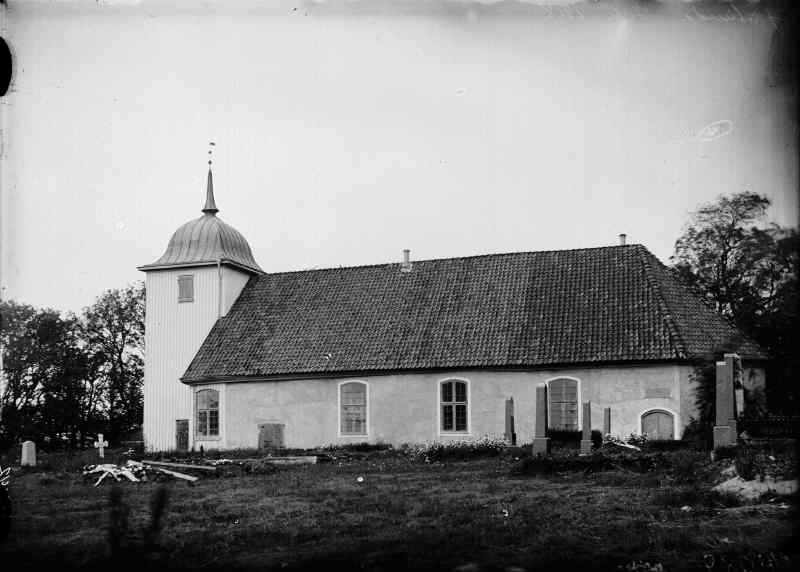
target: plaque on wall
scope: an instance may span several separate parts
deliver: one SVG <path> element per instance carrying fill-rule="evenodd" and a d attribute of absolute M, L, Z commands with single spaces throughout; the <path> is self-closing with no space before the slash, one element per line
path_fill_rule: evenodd
<path fill-rule="evenodd" d="M 645 391 L 645 398 L 671 398 L 671 388 L 647 388 Z"/>

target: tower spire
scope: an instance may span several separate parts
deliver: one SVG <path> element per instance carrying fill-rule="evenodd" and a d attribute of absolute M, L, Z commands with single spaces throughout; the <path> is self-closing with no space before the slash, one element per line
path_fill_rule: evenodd
<path fill-rule="evenodd" d="M 215 203 L 213 191 L 213 182 L 211 166 L 212 164 L 212 151 L 215 146 L 215 142 L 210 142 L 209 144 L 208 157 L 209 155 L 208 163 L 209 167 L 207 181 L 207 185 L 206 202 L 202 212 L 211 215 L 215 215 L 218 211 Z"/>

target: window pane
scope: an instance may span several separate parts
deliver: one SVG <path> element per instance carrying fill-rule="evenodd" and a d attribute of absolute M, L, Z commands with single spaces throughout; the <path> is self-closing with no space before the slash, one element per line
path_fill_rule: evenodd
<path fill-rule="evenodd" d="M 198 391 L 197 396 L 197 409 L 218 409 L 219 402 L 218 391 L 208 389 L 204 390 Z"/>
<path fill-rule="evenodd" d="M 366 407 L 363 405 L 343 405 L 341 415 L 341 432 L 344 434 L 366 434 Z"/>
<path fill-rule="evenodd" d="M 219 432 L 218 429 L 218 410 L 213 410 L 208 412 L 209 426 L 208 435 L 217 436 Z"/>
<path fill-rule="evenodd" d="M 554 403 L 550 403 L 549 420 L 549 425 L 554 428 L 561 427 L 563 424 L 563 412 L 560 404 Z"/>
<path fill-rule="evenodd" d="M 442 405 L 442 430 L 447 431 L 452 431 L 454 426 L 453 411 L 453 405 Z"/>
<path fill-rule="evenodd" d="M 207 435 L 207 411 L 199 411 L 197 419 L 197 434 L 202 435 Z"/>
<path fill-rule="evenodd" d="M 340 414 L 340 432 L 343 434 L 366 434 L 366 384 L 357 382 L 350 382 L 340 385 L 340 392 L 341 407 Z"/>
<path fill-rule="evenodd" d="M 456 411 L 455 428 L 456 431 L 467 431 L 467 409 L 466 405 L 456 405 L 455 407 Z"/>
<path fill-rule="evenodd" d="M 550 425 L 552 428 L 569 430 L 577 429 L 577 407 L 575 404 L 563 403 L 551 403 L 551 420 Z"/>
<path fill-rule="evenodd" d="M 453 382 L 446 382 L 442 384 L 442 402 L 444 403 L 453 401 Z"/>
<path fill-rule="evenodd" d="M 578 411 L 576 403 L 562 403 L 561 408 L 563 417 L 562 417 L 564 426 L 569 429 L 573 429 L 577 428 L 577 421 Z"/>
<path fill-rule="evenodd" d="M 466 394 L 466 384 L 462 382 L 455 382 L 456 396 L 455 401 L 457 402 L 464 403 L 467 401 Z"/>
<path fill-rule="evenodd" d="M 362 405 L 366 404 L 366 386 L 361 383 L 348 383 L 341 386 L 341 399 L 343 405 Z"/>
<path fill-rule="evenodd" d="M 549 387 L 550 415 L 549 426 L 555 429 L 574 430 L 578 429 L 578 383 L 576 380 L 564 379 L 558 379 L 550 382 Z"/>
<path fill-rule="evenodd" d="M 193 301 L 193 276 L 189 275 L 184 276 L 178 276 L 179 296 L 179 301 Z"/>
<path fill-rule="evenodd" d="M 577 380 L 561 379 L 557 379 L 549 382 L 549 393 L 552 401 L 577 401 Z"/>

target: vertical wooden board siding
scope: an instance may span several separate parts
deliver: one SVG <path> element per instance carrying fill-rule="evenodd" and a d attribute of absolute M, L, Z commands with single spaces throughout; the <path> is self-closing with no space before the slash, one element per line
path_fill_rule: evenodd
<path fill-rule="evenodd" d="M 226 315 L 248 281 L 251 275 L 230 267 L 222 267 L 223 276 L 222 307 L 221 315 L 224 316 Z"/>
<path fill-rule="evenodd" d="M 194 425 L 191 389 L 179 381 L 181 376 L 217 319 L 219 308 L 219 275 L 217 266 L 200 267 L 150 271 L 146 277 L 146 349 L 144 391 L 144 437 L 148 450 L 169 450 L 176 446 L 175 419 L 190 419 L 190 441 L 194 431 Z M 190 302 L 178 302 L 178 275 L 194 275 L 194 300 Z M 239 271 L 232 271 L 223 274 L 223 284 L 232 283 L 228 288 L 231 297 L 239 295 L 240 285 L 246 283 L 238 276 Z"/>
<path fill-rule="evenodd" d="M 179 379 L 217 318 L 217 267 L 198 267 L 200 268 L 152 271 L 147 273 L 146 324 L 146 352 L 144 394 L 144 433 L 147 448 L 154 450 L 171 449 L 175 447 L 175 419 L 190 419 L 190 440 L 194 427 L 190 389 L 181 383 Z M 178 275 L 194 275 L 194 302 L 178 302 Z"/>

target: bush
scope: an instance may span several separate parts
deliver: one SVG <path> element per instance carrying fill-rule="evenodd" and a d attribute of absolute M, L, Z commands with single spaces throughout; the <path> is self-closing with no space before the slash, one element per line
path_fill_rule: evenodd
<path fill-rule="evenodd" d="M 760 467 L 755 452 L 748 448 L 742 448 L 735 457 L 734 462 L 737 474 L 746 481 L 755 479 L 758 474 L 764 474 Z"/>
<path fill-rule="evenodd" d="M 714 454 L 716 459 L 720 460 L 729 459 L 735 459 L 738 453 L 736 446 L 727 446 L 723 447 L 720 447 L 714 450 Z"/>
<path fill-rule="evenodd" d="M 203 450 L 202 454 L 198 451 L 178 451 L 176 450 L 144 453 L 141 457 L 150 460 L 172 460 L 179 461 L 199 458 L 212 459 L 219 459 L 228 458 L 232 459 L 243 458 L 256 458 L 265 456 L 265 452 L 256 448 L 241 448 L 237 449 L 219 450 L 215 449 Z"/>
<path fill-rule="evenodd" d="M 654 451 L 669 452 L 691 450 L 697 450 L 693 443 L 680 440 L 649 440 L 643 445 L 642 449 L 649 451 Z"/>
<path fill-rule="evenodd" d="M 321 451 L 326 453 L 347 452 L 356 452 L 365 453 L 370 452 L 385 451 L 393 449 L 392 444 L 382 443 L 374 443 L 360 442 L 362 443 L 340 444 L 328 444 L 320 448 Z"/>
<path fill-rule="evenodd" d="M 732 460 L 738 475 L 745 480 L 752 480 L 758 477 L 769 477 L 779 480 L 796 478 L 797 472 L 797 452 L 794 443 L 778 441 L 763 443 L 746 443 L 735 446 L 721 447 L 714 451 L 714 455 L 717 461 Z"/>
<path fill-rule="evenodd" d="M 547 456 L 537 456 L 523 459 L 512 468 L 512 474 L 523 475 L 542 475 L 566 472 L 581 472 L 588 474 L 611 470 L 619 470 L 642 474 L 658 471 L 665 471 L 679 483 L 694 483 L 707 478 L 712 470 L 712 466 L 705 453 L 689 450 L 682 450 L 671 452 L 640 450 L 607 447 L 595 451 L 589 455 L 579 455 L 574 452 L 556 452 Z"/>
<path fill-rule="evenodd" d="M 680 450 L 672 452 L 665 456 L 665 461 L 669 469 L 671 476 L 679 483 L 695 483 L 699 481 L 704 480 L 709 476 L 711 464 L 706 453 L 690 450 Z"/>
<path fill-rule="evenodd" d="M 431 462 L 450 460 L 463 460 L 475 458 L 494 457 L 498 456 L 507 449 L 508 445 L 504 440 L 487 437 L 474 441 L 459 441 L 437 442 L 421 445 L 404 446 L 403 452 L 414 461 Z"/>
<path fill-rule="evenodd" d="M 513 458 L 517 460 L 530 457 L 532 456 L 532 443 L 527 443 L 517 446 L 509 446 L 504 450 L 503 455 L 507 457 Z"/>
<path fill-rule="evenodd" d="M 511 468 L 512 475 L 540 476 L 568 472 L 582 472 L 586 474 L 606 470 L 612 468 L 610 460 L 601 453 L 589 455 L 582 455 L 572 452 L 560 452 L 545 456 L 539 455 L 523 459 Z"/>
<path fill-rule="evenodd" d="M 710 450 L 713 446 L 713 431 L 711 426 L 701 424 L 700 421 L 694 418 L 690 418 L 690 421 L 684 429 L 681 441 L 699 450 Z"/>
<path fill-rule="evenodd" d="M 579 430 L 569 430 L 547 429 L 547 435 L 550 439 L 550 443 L 553 448 L 578 449 L 583 433 Z M 592 430 L 591 435 L 591 439 L 593 443 L 593 448 L 598 448 L 602 445 L 603 439 L 601 431 L 597 430 Z"/>
<path fill-rule="evenodd" d="M 761 446 L 755 445 L 741 445 L 735 449 L 734 463 L 738 474 L 745 480 L 751 480 L 757 477 L 772 477 L 776 479 L 796 478 L 797 470 L 797 454 L 796 449 L 766 444 Z"/>

